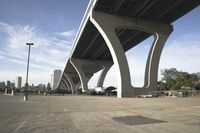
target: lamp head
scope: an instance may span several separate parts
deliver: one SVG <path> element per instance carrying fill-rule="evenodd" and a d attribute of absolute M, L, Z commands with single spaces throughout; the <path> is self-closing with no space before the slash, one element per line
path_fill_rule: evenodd
<path fill-rule="evenodd" d="M 34 45 L 34 43 L 26 43 L 26 45 Z"/>

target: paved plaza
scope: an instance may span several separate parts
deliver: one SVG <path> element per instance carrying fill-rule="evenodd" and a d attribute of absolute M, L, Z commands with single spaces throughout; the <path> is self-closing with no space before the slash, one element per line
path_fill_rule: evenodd
<path fill-rule="evenodd" d="M 23 96 L 8 96 L 0 95 L 0 133 L 200 133 L 200 98 L 128 98 L 118 99 L 114 97 L 88 96 L 30 96 L 29 101 L 25 102 L 23 100 Z"/>

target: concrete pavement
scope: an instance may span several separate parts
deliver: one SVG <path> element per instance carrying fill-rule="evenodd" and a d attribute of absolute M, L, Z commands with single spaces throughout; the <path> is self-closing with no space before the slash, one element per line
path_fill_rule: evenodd
<path fill-rule="evenodd" d="M 147 99 L 139 98 L 130 98 L 118 99 L 114 97 L 88 96 L 29 96 L 30 101 L 24 102 L 23 100 L 23 96 L 8 96 L 0 95 L 0 133 L 123 133 L 170 133 L 199 133 L 200 129 L 200 98 L 145 98 Z"/>

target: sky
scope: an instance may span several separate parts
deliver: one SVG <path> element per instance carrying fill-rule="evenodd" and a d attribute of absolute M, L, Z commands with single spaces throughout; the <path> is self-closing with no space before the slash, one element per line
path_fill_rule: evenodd
<path fill-rule="evenodd" d="M 63 70 L 69 55 L 73 42 L 89 0 L 0 0 L 0 82 L 9 80 L 14 81 L 16 76 L 22 76 L 24 84 L 26 75 L 27 55 L 28 48 L 26 45 L 27 42 L 33 42 L 34 46 L 31 49 L 29 83 L 37 85 L 37 84 L 42 83 L 47 84 L 47 82 L 51 82 L 51 75 L 54 69 L 59 69 Z M 174 30 L 167 41 L 162 53 L 159 68 L 159 79 L 161 79 L 160 70 L 166 68 L 176 68 L 182 71 L 186 71 L 190 73 L 200 72 L 200 15 L 200 7 L 198 7 L 192 11 L 173 23 Z M 150 38 L 128 51 L 126 54 L 128 60 L 131 77 L 132 85 L 137 86 L 142 86 L 144 78 L 145 60 L 147 59 L 148 51 L 154 38 L 150 36 Z M 113 66 L 106 77 L 105 84 L 107 86 L 111 85 L 116 86 L 115 66 Z M 95 86 L 99 72 L 89 81 L 89 86 Z"/>
<path fill-rule="evenodd" d="M 27 42 L 32 42 L 35 44 L 31 49 L 29 81 L 31 83 L 37 84 L 42 83 L 46 83 L 51 81 L 51 75 L 54 69 L 59 69 L 63 70 L 71 48 L 74 39 L 83 15 L 87 6 L 88 2 L 87 0 L 20 0 L 0 0 L 0 63 L 1 61 L 0 70 L 0 81 L 6 81 L 8 80 L 13 81 L 17 75 L 22 76 L 24 81 L 26 76 L 27 54 L 28 48 L 26 45 Z"/>

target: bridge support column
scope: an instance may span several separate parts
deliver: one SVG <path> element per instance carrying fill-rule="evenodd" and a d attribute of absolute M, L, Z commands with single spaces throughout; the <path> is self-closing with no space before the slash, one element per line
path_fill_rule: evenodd
<path fill-rule="evenodd" d="M 77 93 L 81 83 L 81 81 L 77 83 L 75 87 L 75 88 L 77 91 Z"/>
<path fill-rule="evenodd" d="M 82 87 L 83 90 L 88 91 L 88 82 L 93 75 L 93 73 L 85 73 L 83 69 L 84 68 L 82 68 L 85 63 L 84 64 L 84 60 L 82 60 L 71 58 L 70 61 L 72 65 L 73 65 L 77 72 L 80 78 Z"/>
<path fill-rule="evenodd" d="M 67 92 L 71 91 L 70 90 L 70 87 L 68 81 L 67 83 L 67 79 L 63 79 L 63 83 Z"/>
<path fill-rule="evenodd" d="M 154 28 L 154 32 L 156 32 L 155 34 L 151 33 L 153 34 L 155 39 L 150 49 L 148 57 L 146 64 L 145 73 L 145 80 L 144 84 L 145 92 L 146 94 L 151 91 L 157 91 L 158 89 L 158 73 L 160 57 L 162 52 L 162 50 L 166 41 L 170 34 L 172 30 L 173 29 L 169 27 L 168 29 L 166 26 L 166 29 L 161 29 L 164 27 L 159 27 Z M 137 89 L 136 90 L 137 92 Z"/>
<path fill-rule="evenodd" d="M 76 70 L 78 74 L 81 81 L 82 88 L 85 90 L 88 90 L 88 81 L 90 80 L 94 73 L 95 73 L 103 69 L 103 70 L 99 78 L 97 85 L 98 86 L 102 87 L 103 85 L 104 80 L 107 73 L 109 69 L 113 64 L 113 62 L 111 61 L 103 61 L 93 60 L 89 60 L 79 59 L 71 58 L 70 61 Z"/>
<path fill-rule="evenodd" d="M 97 83 L 97 87 L 103 87 L 103 85 L 105 78 L 107 74 L 107 73 L 113 64 L 112 62 L 111 64 L 109 64 L 103 67 L 103 69 L 100 75 Z"/>
<path fill-rule="evenodd" d="M 117 69 L 117 76 L 118 80 L 117 93 L 118 98 L 125 97 L 130 97 L 134 95 L 138 94 L 138 92 L 143 93 L 148 92 L 145 90 L 155 90 L 158 88 L 157 85 L 157 81 L 158 69 L 161 52 L 165 43 L 166 40 L 172 31 L 173 29 L 171 25 L 164 24 L 147 21 L 132 18 L 116 16 L 104 13 L 92 11 L 90 15 L 90 20 L 94 25 L 100 33 L 106 42 L 111 54 L 115 65 L 116 65 Z M 144 87 L 139 89 L 137 88 L 132 87 L 128 63 L 126 57 L 123 47 L 120 41 L 115 33 L 116 28 L 129 29 L 134 29 L 152 34 L 155 38 L 155 40 L 151 48 L 146 65 L 145 76 L 145 83 Z"/>
<path fill-rule="evenodd" d="M 61 85 L 61 89 L 66 89 L 66 87 L 63 82 L 62 80 L 60 84 Z"/>
<path fill-rule="evenodd" d="M 71 75 L 68 73 L 64 73 L 64 76 L 68 79 L 70 86 L 70 88 L 73 95 L 76 91 L 74 81 L 72 79 Z"/>

